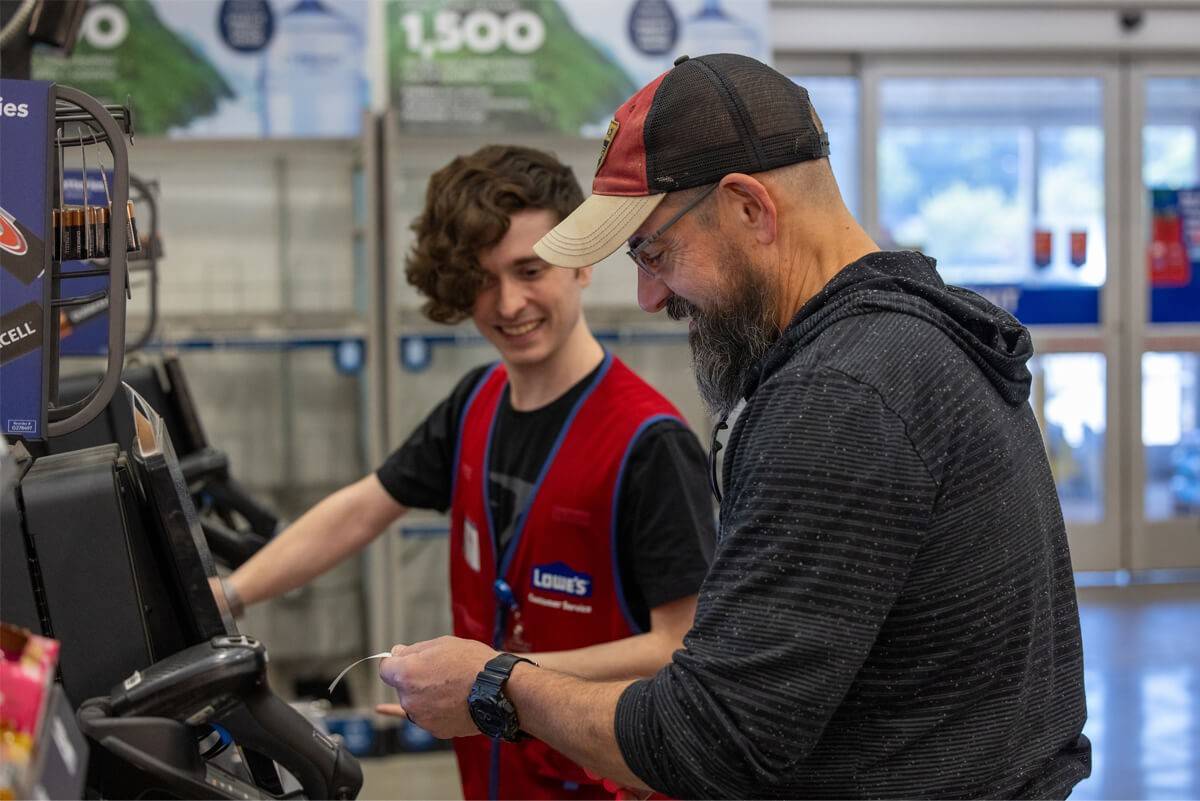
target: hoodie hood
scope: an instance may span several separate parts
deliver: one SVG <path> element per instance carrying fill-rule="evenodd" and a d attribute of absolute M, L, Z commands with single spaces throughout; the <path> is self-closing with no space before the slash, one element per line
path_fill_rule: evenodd
<path fill-rule="evenodd" d="M 795 351 L 805 346 L 830 326 L 847 317 L 881 311 L 898 312 L 920 318 L 940 329 L 974 361 L 1006 402 L 1014 407 L 1028 401 L 1032 377 L 1026 365 L 1033 352 L 1029 331 L 1010 314 L 974 292 L 945 284 L 935 270 L 936 260 L 914 251 L 874 252 L 843 268 L 820 292 L 802 307 L 777 342 L 773 345 L 747 383 L 745 397 L 749 397 L 761 382 L 781 368 Z"/>

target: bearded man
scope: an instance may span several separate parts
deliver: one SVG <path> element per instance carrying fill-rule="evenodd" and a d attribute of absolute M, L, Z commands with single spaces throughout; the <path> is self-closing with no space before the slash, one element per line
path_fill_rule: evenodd
<path fill-rule="evenodd" d="M 682 798 L 1064 798 L 1090 772 L 1078 610 L 1061 509 L 1029 398 L 1031 336 L 1012 316 L 973 293 L 943 284 L 931 259 L 917 252 L 882 252 L 846 209 L 829 166 L 827 138 L 803 88 L 752 58 L 723 54 L 681 60 L 619 108 L 604 145 L 591 197 L 534 247 L 543 260 L 572 269 L 590 266 L 628 242 L 642 309 L 688 319 L 699 388 L 714 414 L 725 416 L 744 399 L 724 458 L 718 546 L 683 648 L 653 678 L 595 683 L 522 662 L 500 675 L 489 667 L 498 654 L 485 646 L 451 638 L 396 648 L 379 669 L 403 706 L 438 736 L 529 734 L 617 783 Z"/>

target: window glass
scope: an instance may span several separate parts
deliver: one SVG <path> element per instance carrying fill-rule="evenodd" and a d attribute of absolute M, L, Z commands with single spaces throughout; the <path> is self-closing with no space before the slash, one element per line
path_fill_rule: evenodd
<path fill-rule="evenodd" d="M 830 139 L 830 163 L 846 204 L 851 213 L 858 217 L 860 209 L 859 200 L 860 166 L 859 133 L 860 128 L 859 99 L 860 84 L 858 78 L 842 76 L 794 76 L 793 80 L 805 87 Z"/>
<path fill-rule="evenodd" d="M 1145 450 L 1145 517 L 1153 521 L 1182 516 L 1200 516 L 1200 353 L 1144 353 L 1142 359 L 1142 439 Z"/>
<path fill-rule="evenodd" d="M 945 281 L 962 285 L 1101 286 L 1106 274 L 1104 203 L 1104 137 L 1102 125 L 1102 82 L 1096 78 L 996 78 L 894 78 L 881 81 L 881 122 L 878 146 L 879 217 L 883 247 L 917 248 L 936 258 Z"/>
<path fill-rule="evenodd" d="M 1104 515 L 1104 464 L 1106 425 L 1105 391 L 1106 359 L 1101 353 L 1063 353 L 1036 357 L 1030 364 L 1041 391 L 1034 394 L 1034 402 L 1040 404 L 1040 415 L 1051 468 L 1062 504 L 1064 517 L 1069 522 L 1100 522 Z"/>

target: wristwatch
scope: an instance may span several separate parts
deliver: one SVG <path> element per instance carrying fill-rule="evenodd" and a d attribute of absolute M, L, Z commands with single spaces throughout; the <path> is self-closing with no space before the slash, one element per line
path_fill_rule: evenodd
<path fill-rule="evenodd" d="M 478 729 L 485 735 L 494 739 L 510 742 L 518 742 L 527 736 L 520 729 L 515 707 L 504 692 L 504 687 L 515 665 L 521 662 L 537 665 L 531 660 L 508 653 L 504 653 L 490 660 L 478 674 L 468 698 L 468 706 L 471 717 Z"/>

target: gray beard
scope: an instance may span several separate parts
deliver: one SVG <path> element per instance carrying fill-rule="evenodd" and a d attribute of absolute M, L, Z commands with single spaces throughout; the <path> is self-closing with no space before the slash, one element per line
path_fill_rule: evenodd
<path fill-rule="evenodd" d="M 725 294 L 729 300 L 721 307 L 704 310 L 674 294 L 665 305 L 668 315 L 675 320 L 692 319 L 689 335 L 693 367 L 700 396 L 711 415 L 726 417 L 742 398 L 746 379 L 780 334 L 774 320 L 774 294 L 749 265 L 731 253 L 722 253 L 720 269 L 730 279 Z"/>

